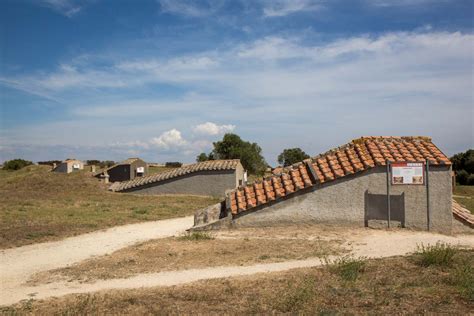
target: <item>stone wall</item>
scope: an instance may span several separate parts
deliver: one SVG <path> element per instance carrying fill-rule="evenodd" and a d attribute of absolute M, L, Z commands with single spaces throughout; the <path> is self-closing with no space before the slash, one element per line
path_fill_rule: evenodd
<path fill-rule="evenodd" d="M 271 203 L 267 206 L 258 208 L 254 211 L 241 213 L 233 219 L 232 224 L 238 226 L 264 226 L 272 224 L 291 223 L 298 223 L 311 221 L 337 224 L 342 225 L 346 224 L 364 226 L 366 218 L 366 194 L 386 194 L 386 174 L 385 167 L 378 167 L 356 175 L 350 176 L 299 192 L 281 201 Z M 450 233 L 452 228 L 452 197 L 450 167 L 432 167 L 429 174 L 430 196 L 431 230 L 436 231 Z M 422 185 L 391 185 L 391 195 L 403 195 L 404 201 L 405 228 L 427 229 L 427 209 L 426 186 Z"/>
<path fill-rule="evenodd" d="M 238 183 L 237 174 L 235 170 L 228 170 L 224 171 L 203 171 L 197 172 L 171 179 L 162 181 L 133 189 L 124 191 L 125 192 L 132 192 L 142 194 L 158 195 L 161 194 L 188 194 L 203 195 L 219 197 L 224 197 L 225 191 L 236 188 L 236 183 Z"/>

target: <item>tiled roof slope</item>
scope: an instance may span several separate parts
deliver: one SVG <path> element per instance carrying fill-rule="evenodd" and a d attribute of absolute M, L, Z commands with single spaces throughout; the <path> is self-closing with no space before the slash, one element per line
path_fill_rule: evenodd
<path fill-rule="evenodd" d="M 283 169 L 282 173 L 265 178 L 245 187 L 240 187 L 228 193 L 226 201 L 226 206 L 234 215 L 293 193 L 302 189 L 327 182 L 379 166 L 386 166 L 386 160 L 393 162 L 412 162 L 429 160 L 431 165 L 451 165 L 450 161 L 431 141 L 430 137 L 384 137 L 363 137 L 355 140 L 345 145 L 331 150 L 318 156 L 306 160 Z"/>
<path fill-rule="evenodd" d="M 144 177 L 136 178 L 132 180 L 128 181 L 120 182 L 113 183 L 109 189 L 116 192 L 130 189 L 149 184 L 158 182 L 201 171 L 224 170 L 235 170 L 240 163 L 240 159 L 234 159 L 232 160 L 215 160 L 195 163 L 165 172 L 159 173 Z"/>
<path fill-rule="evenodd" d="M 463 207 L 453 199 L 452 202 L 452 207 L 453 215 L 459 220 L 463 222 L 469 226 L 469 227 L 474 228 L 474 216 L 470 211 Z"/>

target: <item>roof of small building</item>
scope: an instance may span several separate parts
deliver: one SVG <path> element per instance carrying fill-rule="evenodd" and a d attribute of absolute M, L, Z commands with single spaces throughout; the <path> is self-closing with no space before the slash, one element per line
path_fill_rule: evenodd
<path fill-rule="evenodd" d="M 142 160 L 139 158 L 129 158 L 125 160 L 115 164 L 109 167 L 101 169 L 93 175 L 96 176 L 103 174 L 103 173 L 112 169 L 118 166 L 127 165 L 131 164 L 137 161 L 138 160 Z"/>
<path fill-rule="evenodd" d="M 359 173 L 377 166 L 386 166 L 386 161 L 395 162 L 417 162 L 429 160 L 430 165 L 451 165 L 450 161 L 431 141 L 430 137 L 394 137 L 378 136 L 376 137 L 363 137 L 353 140 L 349 143 L 288 167 L 283 168 L 280 174 L 276 174 L 257 181 L 253 184 L 238 188 L 228 193 L 228 207 L 233 214 L 249 210 L 257 206 L 268 203 L 277 199 L 291 194 L 305 188 L 332 181 L 350 175 Z"/>
<path fill-rule="evenodd" d="M 240 163 L 240 159 L 234 159 L 230 160 L 213 160 L 202 162 L 200 162 L 188 165 L 168 171 L 147 176 L 133 179 L 128 181 L 120 182 L 113 183 L 109 189 L 113 191 L 117 192 L 149 184 L 158 182 L 201 171 L 210 171 L 231 170 L 235 170 Z"/>

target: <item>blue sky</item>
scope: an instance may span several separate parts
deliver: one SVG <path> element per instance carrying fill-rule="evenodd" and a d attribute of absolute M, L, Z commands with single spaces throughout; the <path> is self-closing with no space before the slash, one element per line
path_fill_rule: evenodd
<path fill-rule="evenodd" d="M 473 1 L 452 0 L 296 0 L 292 1 L 240 0 L 197 1 L 171 0 L 128 1 L 122 0 L 1 0 L 0 7 L 0 161 L 20 157 L 34 161 L 65 158 L 121 160 L 131 156 L 140 156 L 149 161 L 193 161 L 201 151 L 208 152 L 224 132 L 233 132 L 260 145 L 268 162 L 275 165 L 276 157 L 284 148 L 301 147 L 311 156 L 365 135 L 430 135 L 436 144 L 448 155 L 474 147 L 473 58 L 474 54 Z"/>

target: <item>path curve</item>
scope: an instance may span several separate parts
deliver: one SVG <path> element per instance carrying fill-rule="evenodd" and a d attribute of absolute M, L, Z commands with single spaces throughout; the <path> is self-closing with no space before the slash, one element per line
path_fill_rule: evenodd
<path fill-rule="evenodd" d="M 108 254 L 130 245 L 152 239 L 173 236 L 181 233 L 193 225 L 193 216 L 184 217 L 164 220 L 118 226 L 104 230 L 89 233 L 52 242 L 42 243 L 4 250 L 0 250 L 0 266 L 1 286 L 2 294 L 8 288 L 25 282 L 34 273 L 66 266 L 96 256 Z"/>
<path fill-rule="evenodd" d="M 41 299 L 75 293 L 86 293 L 114 289 L 129 289 L 146 287 L 179 285 L 200 280 L 249 275 L 259 273 L 283 271 L 296 268 L 320 266 L 322 264 L 321 259 L 314 258 L 303 260 L 295 260 L 276 263 L 260 264 L 248 266 L 225 266 L 154 273 L 136 275 L 128 278 L 105 280 L 100 280 L 94 283 L 60 282 L 39 285 L 34 287 L 22 285 L 2 291 L 0 295 L 0 305 L 6 305 L 13 304 L 21 300 L 30 298 Z M 419 244 L 434 244 L 439 241 L 463 247 L 474 248 L 474 235 L 449 236 L 437 234 L 401 230 L 393 231 L 363 229 L 361 230 L 351 230 L 347 232 L 347 241 L 344 246 L 350 247 L 354 256 L 362 256 L 372 258 L 376 258 L 403 255 L 413 252 Z"/>

